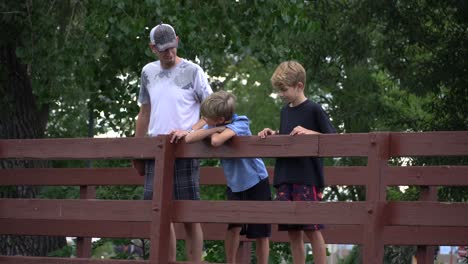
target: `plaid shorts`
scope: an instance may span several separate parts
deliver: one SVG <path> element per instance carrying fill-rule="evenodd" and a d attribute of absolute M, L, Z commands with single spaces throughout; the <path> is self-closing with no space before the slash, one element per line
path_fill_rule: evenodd
<path fill-rule="evenodd" d="M 317 187 L 312 185 L 292 184 L 283 184 L 278 186 L 276 196 L 276 201 L 322 201 L 322 193 L 321 189 Z M 278 231 L 297 230 L 319 230 L 324 228 L 324 225 L 320 224 L 301 225 L 297 224 L 278 224 Z"/>
<path fill-rule="evenodd" d="M 199 180 L 200 176 L 199 167 L 199 159 L 176 159 L 175 163 L 173 184 L 174 182 L 173 197 L 176 200 L 200 200 L 200 193 Z M 145 166 L 144 198 L 146 200 L 152 200 L 153 194 L 153 188 L 155 165 L 155 160 L 147 160 Z"/>

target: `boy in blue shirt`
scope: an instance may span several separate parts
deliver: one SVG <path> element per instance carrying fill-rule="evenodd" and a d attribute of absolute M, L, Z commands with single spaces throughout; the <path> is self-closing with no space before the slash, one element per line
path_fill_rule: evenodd
<path fill-rule="evenodd" d="M 257 134 L 262 138 L 272 135 L 305 135 L 327 133 L 336 133 L 328 116 L 319 104 L 311 101 L 304 94 L 306 79 L 306 72 L 302 65 L 295 61 L 287 61 L 280 64 L 271 77 L 272 86 L 276 89 L 280 98 L 286 103 L 281 110 L 279 130 L 275 131 L 269 128 L 264 129 Z M 322 159 L 315 157 L 298 157 L 296 158 L 278 158 L 275 165 L 274 184 L 277 191 L 276 200 L 281 201 L 322 201 L 322 190 L 324 186 L 323 166 Z M 278 231 L 288 231 L 294 264 L 305 264 L 305 254 L 303 238 L 303 232 L 311 240 L 315 264 L 326 264 L 326 252 L 325 243 L 320 230 L 324 226 L 319 224 L 311 224 L 309 225 L 278 225 Z"/>
<path fill-rule="evenodd" d="M 249 125 L 249 119 L 245 116 L 239 116 L 234 113 L 235 107 L 235 97 L 230 93 L 223 91 L 219 91 L 208 96 L 201 104 L 201 115 L 207 125 L 201 129 L 190 132 L 184 138 L 187 143 L 198 141 L 207 138 L 211 139 L 211 145 L 216 147 L 221 145 L 234 136 L 252 136 Z M 261 158 L 231 158 L 229 159 L 221 159 L 221 162 L 227 182 L 227 194 L 228 200 L 248 200 L 267 201 L 271 200 L 271 194 L 269 186 L 267 170 Z M 245 235 L 249 238 L 256 239 L 256 247 L 257 263 L 262 264 L 268 264 L 269 248 L 269 238 L 271 234 L 271 224 L 229 224 L 225 242 L 225 249 L 228 263 L 236 263 L 236 257 L 239 244 L 240 234 Z"/>

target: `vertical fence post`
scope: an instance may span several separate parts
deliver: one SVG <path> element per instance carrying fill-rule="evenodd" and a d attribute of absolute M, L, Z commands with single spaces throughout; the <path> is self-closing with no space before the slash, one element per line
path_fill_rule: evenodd
<path fill-rule="evenodd" d="M 76 246 L 77 246 L 76 251 L 77 257 L 80 258 L 90 258 L 92 254 L 92 238 L 90 237 L 77 237 Z M 93 186 L 80 186 L 80 199 L 92 199 L 96 198 L 95 187 Z"/>
<path fill-rule="evenodd" d="M 419 264 L 434 264 L 435 246 L 418 245 L 417 250 L 416 256 L 417 262 Z M 437 188 L 434 186 L 421 186 L 420 200 L 423 201 L 437 201 Z"/>
<path fill-rule="evenodd" d="M 156 142 L 159 151 L 155 156 L 155 164 L 153 188 L 152 213 L 151 232 L 150 237 L 151 245 L 149 262 L 152 264 L 165 264 L 169 263 L 169 253 L 170 221 L 170 211 L 172 203 L 173 185 L 173 181 L 175 158 L 174 146 L 169 142 L 169 138 L 166 136 L 156 136 Z"/>
<path fill-rule="evenodd" d="M 386 167 L 388 166 L 390 134 L 388 133 L 369 133 L 369 148 L 367 169 L 366 182 L 366 200 L 368 217 L 363 236 L 364 239 L 362 255 L 362 260 L 364 264 L 370 264 L 383 263 L 384 249 L 383 237 L 384 219 L 383 213 L 386 201 L 386 186 L 383 177 Z"/>

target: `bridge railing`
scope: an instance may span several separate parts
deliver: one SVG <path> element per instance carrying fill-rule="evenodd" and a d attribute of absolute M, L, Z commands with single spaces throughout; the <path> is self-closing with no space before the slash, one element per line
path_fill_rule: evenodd
<path fill-rule="evenodd" d="M 464 203 L 438 203 L 432 186 L 468 186 L 468 166 L 389 166 L 389 159 L 399 157 L 426 156 L 468 156 L 468 132 L 429 132 L 425 133 L 380 133 L 302 136 L 275 136 L 264 139 L 257 137 L 235 137 L 227 144 L 216 149 L 203 142 L 192 144 L 170 144 L 166 135 L 155 138 L 0 140 L 0 159 L 38 159 L 42 160 L 73 159 L 155 159 L 157 164 L 155 173 L 160 176 L 155 178 L 153 201 L 131 200 L 102 200 L 90 199 L 68 200 L 34 199 L 0 199 L 0 234 L 23 235 L 48 235 L 73 236 L 85 238 L 98 237 L 151 238 L 150 263 L 167 263 L 169 222 L 203 222 L 205 239 L 215 240 L 222 239 L 226 223 L 289 223 L 304 224 L 313 222 L 326 224 L 327 228 L 323 232 L 326 242 L 332 244 L 361 244 L 363 249 L 363 263 L 382 263 L 384 245 L 420 245 L 418 257 L 422 263 L 432 263 L 429 258 L 432 245 L 457 245 L 468 244 L 468 205 Z M 367 166 L 337 167 L 325 167 L 326 185 L 363 185 L 366 190 L 366 200 L 357 202 L 291 202 L 179 201 L 172 201 L 172 177 L 175 158 L 295 157 L 300 156 L 341 157 L 367 157 Z M 0 185 L 77 185 L 82 186 L 143 184 L 143 179 L 131 168 L 69 168 L 23 169 L 13 168 L 0 170 Z M 67 259 L 0 256 L 0 263 L 79 263 L 147 263 L 143 261 L 92 260 L 83 255 L 75 259 Z M 387 201 L 387 186 L 412 185 L 428 186 L 420 201 L 412 202 Z M 219 168 L 203 168 L 201 176 L 202 184 L 225 184 Z M 287 241 L 286 235 L 274 232 L 272 241 Z M 90 246 L 84 242 L 81 247 Z M 180 230 L 177 235 L 184 236 Z"/>

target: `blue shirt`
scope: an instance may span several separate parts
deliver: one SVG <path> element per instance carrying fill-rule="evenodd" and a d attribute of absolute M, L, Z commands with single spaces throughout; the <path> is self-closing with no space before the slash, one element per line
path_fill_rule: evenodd
<path fill-rule="evenodd" d="M 252 187 L 262 180 L 268 177 L 268 174 L 266 168 L 262 159 L 258 158 L 230 158 L 226 159 L 221 159 L 221 162 L 227 182 L 228 187 L 234 192 L 242 192 Z M 224 125 L 235 132 L 236 136 L 251 136 L 250 126 L 249 128 L 250 122 L 246 116 L 239 116 L 234 113 L 231 123 Z M 205 126 L 206 129 L 211 127 Z"/>

